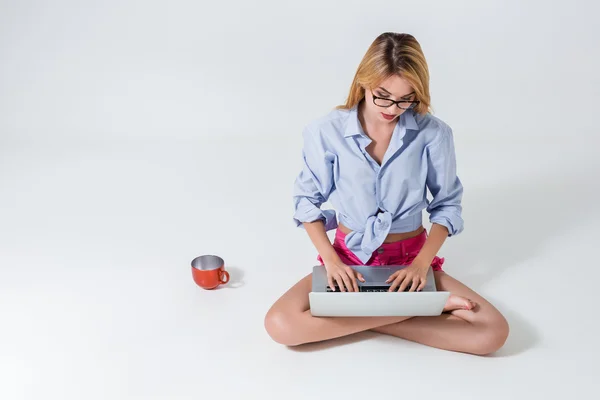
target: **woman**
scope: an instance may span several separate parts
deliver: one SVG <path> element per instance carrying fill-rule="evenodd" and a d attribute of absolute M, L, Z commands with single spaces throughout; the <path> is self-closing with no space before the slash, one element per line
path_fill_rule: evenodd
<path fill-rule="evenodd" d="M 358 291 L 356 280 L 365 281 L 360 274 L 356 275 L 349 265 L 410 265 L 389 278 L 391 291 L 420 290 L 425 286 L 427 270 L 433 268 L 437 289 L 452 292 L 442 314 L 434 317 L 312 317 L 309 308 L 308 294 L 311 289 L 311 274 L 307 275 L 278 299 L 264 318 L 266 330 L 276 342 L 290 346 L 325 340 L 368 330 L 395 336 L 442 349 L 482 355 L 496 351 L 505 343 L 509 329 L 506 320 L 496 308 L 478 294 L 444 272 L 442 268 L 444 260 L 436 255 L 447 238 L 463 231 L 461 199 L 463 188 L 457 174 L 452 129 L 430 113 L 429 71 L 420 45 L 412 35 L 387 32 L 377 37 L 368 50 L 358 68 L 346 103 L 308 125 L 304 130 L 303 167 L 294 185 L 295 224 L 306 231 L 319 254 L 317 258 L 326 269 L 330 286 L 342 291 Z M 429 234 L 422 225 L 422 210 L 427 210 L 432 226 Z M 329 199 L 339 214 L 332 210 L 323 210 L 319 207 Z M 336 228 L 335 239 L 331 244 L 326 232 Z M 429 202 L 426 197 L 428 188 L 434 198 Z"/>

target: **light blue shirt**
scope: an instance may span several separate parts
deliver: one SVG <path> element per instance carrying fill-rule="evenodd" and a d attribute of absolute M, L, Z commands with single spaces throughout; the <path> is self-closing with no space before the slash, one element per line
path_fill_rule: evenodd
<path fill-rule="evenodd" d="M 461 203 L 463 187 L 458 177 L 452 129 L 440 119 L 430 114 L 420 115 L 408 109 L 399 117 L 381 165 L 376 162 L 365 149 L 372 141 L 363 130 L 355 107 L 349 110 L 334 110 L 308 124 L 303 130 L 302 169 L 295 181 L 293 190 L 294 214 L 293 218 L 297 227 L 303 227 L 302 223 L 323 219 L 326 231 L 337 228 L 338 221 L 353 231 L 345 237 L 346 245 L 363 263 L 367 262 L 373 253 L 383 242 L 388 234 L 413 231 L 422 225 L 422 210 L 427 210 L 430 222 L 446 226 L 450 236 L 460 233 L 463 229 L 462 208 Z M 334 209 L 321 210 L 321 204 L 330 201 Z M 427 188 L 431 192 L 432 200 L 427 199 Z"/>

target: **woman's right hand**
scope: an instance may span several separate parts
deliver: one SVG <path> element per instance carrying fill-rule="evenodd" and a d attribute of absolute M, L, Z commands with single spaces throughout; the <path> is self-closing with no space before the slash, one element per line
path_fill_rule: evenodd
<path fill-rule="evenodd" d="M 332 260 L 324 260 L 324 265 L 327 272 L 327 277 L 330 288 L 334 291 L 336 291 L 334 282 L 336 282 L 341 292 L 357 292 L 359 291 L 356 279 L 358 279 L 362 282 L 365 282 L 364 277 L 359 273 L 355 271 L 350 267 L 346 265 L 339 259 L 334 259 Z"/>

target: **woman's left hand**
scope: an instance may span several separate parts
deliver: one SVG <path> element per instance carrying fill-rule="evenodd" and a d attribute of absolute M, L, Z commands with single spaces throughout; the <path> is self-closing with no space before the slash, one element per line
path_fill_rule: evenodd
<path fill-rule="evenodd" d="M 425 287 L 427 280 L 426 278 L 429 266 L 427 265 L 416 264 L 414 263 L 409 266 L 393 273 L 386 281 L 386 283 L 393 282 L 389 289 L 390 292 L 396 291 L 397 287 L 399 292 L 403 292 L 410 284 L 409 292 L 420 291 Z"/>

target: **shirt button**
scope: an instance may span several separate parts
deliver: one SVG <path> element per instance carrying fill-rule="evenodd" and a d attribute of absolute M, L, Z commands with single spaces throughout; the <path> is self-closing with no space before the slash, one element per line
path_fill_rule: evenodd
<path fill-rule="evenodd" d="M 384 251 L 384 249 L 382 248 L 380 248 L 377 250 L 379 254 L 382 254 Z"/>

